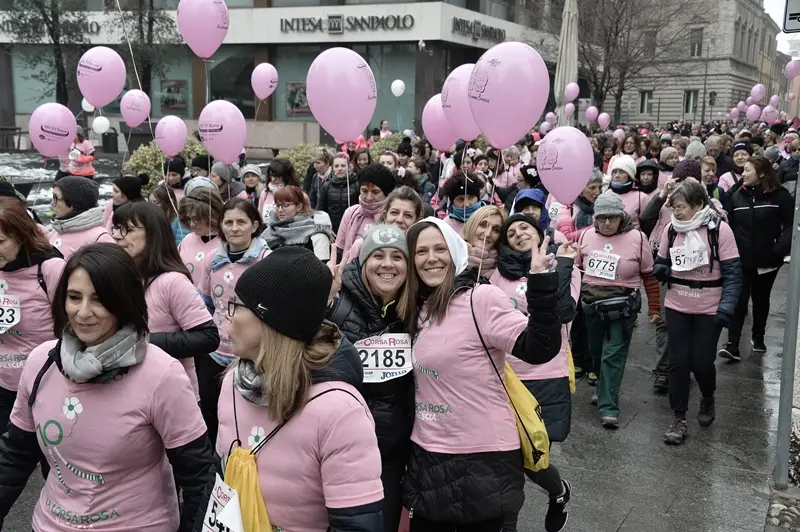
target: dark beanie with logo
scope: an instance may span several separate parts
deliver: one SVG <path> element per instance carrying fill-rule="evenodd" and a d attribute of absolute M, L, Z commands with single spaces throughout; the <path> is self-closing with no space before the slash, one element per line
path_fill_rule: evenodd
<path fill-rule="evenodd" d="M 286 246 L 276 250 L 247 269 L 240 277 L 236 284 L 235 293 L 245 306 L 255 314 L 264 323 L 281 334 L 307 343 L 312 340 L 322 323 L 325 316 L 332 280 L 330 269 L 325 265 L 308 249 L 295 246 Z"/>
<path fill-rule="evenodd" d="M 65 203 L 75 211 L 80 212 L 88 210 L 96 206 L 99 198 L 99 187 L 97 183 L 92 180 L 85 177 L 75 176 L 68 176 L 61 179 L 54 184 L 54 188 L 60 189 Z"/>

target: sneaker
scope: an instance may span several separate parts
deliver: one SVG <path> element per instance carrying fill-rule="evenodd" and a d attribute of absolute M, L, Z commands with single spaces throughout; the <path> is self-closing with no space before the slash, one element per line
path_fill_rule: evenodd
<path fill-rule="evenodd" d="M 664 440 L 666 444 L 673 445 L 681 445 L 688 435 L 688 426 L 685 419 L 679 419 L 675 418 L 667 431 L 664 435 Z"/>
<path fill-rule="evenodd" d="M 598 403 L 598 397 L 597 393 L 593 393 L 591 397 L 590 403 L 591 405 L 596 406 Z"/>
<path fill-rule="evenodd" d="M 701 400 L 697 416 L 698 424 L 703 427 L 707 427 L 711 425 L 715 419 L 715 402 L 713 397 L 707 398 L 703 397 Z"/>
<path fill-rule="evenodd" d="M 763 336 L 753 336 L 752 340 L 751 338 L 752 351 L 758 353 L 766 353 L 767 351 L 766 345 L 765 345 Z"/>
<path fill-rule="evenodd" d="M 653 388 L 656 393 L 660 394 L 664 394 L 668 392 L 669 388 L 669 378 L 664 375 L 656 375 L 654 379 Z"/>
<path fill-rule="evenodd" d="M 732 342 L 728 342 L 723 348 L 718 351 L 717 355 L 722 358 L 736 362 L 742 361 L 739 350 Z"/>
<path fill-rule="evenodd" d="M 789 255 L 788 255 L 784 257 L 783 262 L 787 264 L 789 264 L 791 260 L 791 256 Z"/>
<path fill-rule="evenodd" d="M 619 420 L 617 416 L 601 416 L 601 423 L 604 428 L 613 430 L 619 428 Z"/>
<path fill-rule="evenodd" d="M 584 369 L 583 368 L 578 366 L 574 366 L 574 375 L 575 379 L 579 379 L 583 377 L 585 373 Z"/>
<path fill-rule="evenodd" d="M 587 383 L 591 386 L 595 386 L 598 380 L 598 375 L 594 372 L 589 372 L 587 375 Z"/>
<path fill-rule="evenodd" d="M 564 488 L 564 494 L 557 497 L 550 497 L 549 501 L 549 505 L 545 520 L 545 530 L 548 532 L 558 532 L 563 530 L 568 520 L 568 515 L 567 504 L 569 503 L 571 494 L 571 484 L 566 480 L 562 480 Z"/>

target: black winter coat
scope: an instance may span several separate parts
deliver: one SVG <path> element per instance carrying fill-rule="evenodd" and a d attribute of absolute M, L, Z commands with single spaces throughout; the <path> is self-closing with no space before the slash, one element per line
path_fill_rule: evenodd
<path fill-rule="evenodd" d="M 410 373 L 405 376 L 378 384 L 364 382 L 362 392 L 374 419 L 379 448 L 383 460 L 406 460 L 409 447 L 414 413 L 414 392 L 413 375 Z M 330 311 L 328 319 L 337 325 L 343 334 L 353 343 L 369 337 L 387 333 L 405 333 L 405 328 L 392 306 L 389 315 L 383 316 L 381 306 L 364 284 L 361 277 L 361 265 L 357 259 L 348 265 L 342 275 L 342 285 L 336 303 Z"/>
<path fill-rule="evenodd" d="M 800 168 L 800 160 L 790 158 L 784 160 L 780 163 L 777 175 L 780 182 L 785 183 L 791 181 L 796 181 L 798 177 L 798 171 Z"/>
<path fill-rule="evenodd" d="M 728 209 L 728 221 L 734 233 L 743 269 L 782 267 L 784 257 L 790 253 L 791 245 L 794 201 L 790 193 L 782 187 L 765 193 L 761 185 L 750 187 L 741 186 L 742 180 L 731 191 Z"/>
<path fill-rule="evenodd" d="M 348 201 L 348 182 L 347 178 L 332 177 L 325 181 L 322 186 L 317 201 L 316 210 L 326 212 L 329 216 L 331 220 L 334 233 L 338 231 L 344 212 L 349 206 L 358 204 L 360 187 L 357 177 L 354 175 L 350 175 L 349 182 L 349 204 Z"/>

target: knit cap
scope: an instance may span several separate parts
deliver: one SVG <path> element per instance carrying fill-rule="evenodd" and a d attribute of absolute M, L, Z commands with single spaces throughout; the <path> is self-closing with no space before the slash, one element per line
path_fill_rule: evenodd
<path fill-rule="evenodd" d="M 329 268 L 325 265 L 308 249 L 297 246 L 285 246 L 274 251 L 248 268 L 240 277 L 236 284 L 235 293 L 245 306 L 271 328 L 284 335 L 307 343 L 311 341 L 323 322 L 332 283 L 332 276 Z"/>
<path fill-rule="evenodd" d="M 705 146 L 699 141 L 695 140 L 695 141 L 690 142 L 686 149 L 685 154 L 685 159 L 701 159 L 707 156 L 707 151 Z"/>
<path fill-rule="evenodd" d="M 636 175 L 636 163 L 634 159 L 628 155 L 620 155 L 615 159 L 610 172 L 611 174 L 615 170 L 620 169 L 626 172 L 630 176 L 630 180 L 634 179 Z"/>
<path fill-rule="evenodd" d="M 611 217 L 616 216 L 621 216 L 625 213 L 622 199 L 620 195 L 609 190 L 603 193 L 595 200 L 594 207 L 594 214 L 595 218 L 601 216 Z"/>
<path fill-rule="evenodd" d="M 254 164 L 250 164 L 243 167 L 240 172 L 240 178 L 243 179 L 246 174 L 250 173 L 254 174 L 258 177 L 259 181 L 263 181 L 263 176 L 261 170 L 259 166 Z"/>
<path fill-rule="evenodd" d="M 395 226 L 387 224 L 376 224 L 371 227 L 364 237 L 361 249 L 359 255 L 359 263 L 363 266 L 371 254 L 380 249 L 389 248 L 396 249 L 402 252 L 406 259 L 408 258 L 408 251 L 404 233 Z"/>
<path fill-rule="evenodd" d="M 677 149 L 670 147 L 665 147 L 660 154 L 660 162 L 665 163 L 671 156 L 678 155 Z"/>
<path fill-rule="evenodd" d="M 364 168 L 359 172 L 358 177 L 359 184 L 367 183 L 371 183 L 378 187 L 387 197 L 396 187 L 396 180 L 389 169 L 379 163 L 374 163 Z"/>
<path fill-rule="evenodd" d="M 26 204 L 26 198 L 21 192 L 17 191 L 13 184 L 7 181 L 0 179 L 0 197 L 7 197 L 14 198 L 20 200 L 24 204 Z"/>
<path fill-rule="evenodd" d="M 700 180 L 702 173 L 700 162 L 695 159 L 691 159 L 687 157 L 687 158 L 677 164 L 673 173 L 673 179 L 682 180 L 688 177 L 692 177 L 698 180 Z"/>
<path fill-rule="evenodd" d="M 513 223 L 523 221 L 532 226 L 539 236 L 540 242 L 544 239 L 544 233 L 534 218 L 526 214 L 520 212 L 511 215 L 502 227 L 499 242 L 500 245 L 509 245 L 508 236 L 507 237 L 508 231 Z"/>
<path fill-rule="evenodd" d="M 192 159 L 191 163 L 191 167 L 199 168 L 207 172 L 210 170 L 210 164 L 213 164 L 214 160 L 210 155 L 206 154 L 202 154 L 197 156 Z"/>
<path fill-rule="evenodd" d="M 167 174 L 171 172 L 174 172 L 182 176 L 184 175 L 186 168 L 186 164 L 184 159 L 180 156 L 177 156 L 166 159 L 164 162 L 164 173 Z"/>
<path fill-rule="evenodd" d="M 149 176 L 143 173 L 138 175 L 124 175 L 114 180 L 113 182 L 125 196 L 130 201 L 137 201 L 143 199 L 141 192 L 142 192 L 142 187 L 149 182 Z"/>
<path fill-rule="evenodd" d="M 77 212 L 85 211 L 96 206 L 99 198 L 99 187 L 97 183 L 92 180 L 85 177 L 75 176 L 68 176 L 61 179 L 53 186 L 61 190 L 65 203 Z"/>
<path fill-rule="evenodd" d="M 660 137 L 660 141 L 663 142 L 667 141 L 671 142 L 672 140 L 672 136 L 668 133 L 663 133 Z"/>
<path fill-rule="evenodd" d="M 441 193 L 452 201 L 457 197 L 461 195 L 480 197 L 482 193 L 485 183 L 477 174 L 470 173 L 465 176 L 463 173 L 458 173 L 445 181 L 441 188 Z"/>
<path fill-rule="evenodd" d="M 226 182 L 230 182 L 233 178 L 238 176 L 238 172 L 236 167 L 232 165 L 228 165 L 217 160 L 213 165 L 211 169 L 211 173 L 215 174 L 222 180 Z"/>
<path fill-rule="evenodd" d="M 744 142 L 738 142 L 733 145 L 731 152 L 731 156 L 737 151 L 746 151 L 749 155 L 753 155 L 753 149 L 750 143 Z"/>
<path fill-rule="evenodd" d="M 193 191 L 205 188 L 211 189 L 215 192 L 219 192 L 217 185 L 207 177 L 195 177 L 188 181 L 184 186 L 184 196 L 190 196 Z"/>

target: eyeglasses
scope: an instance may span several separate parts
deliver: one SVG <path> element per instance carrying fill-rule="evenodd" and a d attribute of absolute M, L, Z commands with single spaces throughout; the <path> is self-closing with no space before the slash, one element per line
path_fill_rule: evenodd
<path fill-rule="evenodd" d="M 231 298 L 228 303 L 228 309 L 227 307 L 228 316 L 232 318 L 234 316 L 237 307 L 248 308 L 244 304 L 237 301 L 233 298 Z"/>
<path fill-rule="evenodd" d="M 117 234 L 122 238 L 126 237 L 129 233 L 138 229 L 143 229 L 142 227 L 123 225 L 113 225 L 111 228 L 112 235 Z"/>
<path fill-rule="evenodd" d="M 600 215 L 602 216 L 596 216 L 595 219 L 598 223 L 603 224 L 613 223 L 614 222 L 618 220 L 620 218 L 617 216 L 604 216 Z"/>
<path fill-rule="evenodd" d="M 297 204 L 293 203 L 282 203 L 280 204 L 276 204 L 276 210 L 287 210 L 295 206 Z"/>

